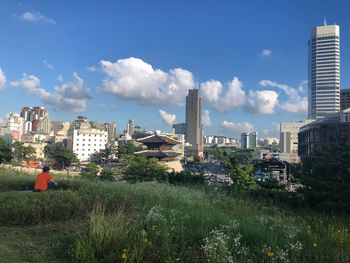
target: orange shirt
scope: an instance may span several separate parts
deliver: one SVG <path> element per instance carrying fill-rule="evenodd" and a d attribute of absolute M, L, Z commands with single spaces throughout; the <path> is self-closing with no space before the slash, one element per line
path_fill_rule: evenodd
<path fill-rule="evenodd" d="M 47 190 L 48 186 L 48 182 L 54 178 L 48 173 L 40 173 L 37 177 L 35 181 L 34 191 L 35 190 L 39 190 L 43 191 Z"/>

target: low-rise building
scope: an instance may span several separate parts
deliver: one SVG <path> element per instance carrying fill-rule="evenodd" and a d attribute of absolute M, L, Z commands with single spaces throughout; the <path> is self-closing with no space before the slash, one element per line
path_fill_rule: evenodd
<path fill-rule="evenodd" d="M 333 146 L 344 144 L 350 144 L 350 108 L 346 109 L 336 113 L 334 113 L 324 118 L 310 123 L 301 127 L 298 136 L 298 151 L 302 162 L 307 166 L 311 164 L 317 157 L 316 153 L 319 152 L 326 151 Z"/>
<path fill-rule="evenodd" d="M 279 142 L 280 146 L 280 151 L 279 158 L 284 161 L 286 161 L 290 163 L 299 163 L 300 159 L 298 155 L 298 133 L 301 127 L 315 120 L 311 119 L 305 119 L 307 120 L 296 122 L 286 122 L 280 123 L 280 138 Z"/>

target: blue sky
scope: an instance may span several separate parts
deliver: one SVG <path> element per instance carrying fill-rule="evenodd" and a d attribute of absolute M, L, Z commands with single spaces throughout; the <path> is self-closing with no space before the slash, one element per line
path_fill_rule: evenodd
<path fill-rule="evenodd" d="M 183 122 L 185 117 L 184 99 L 188 88 L 199 85 L 203 98 L 202 107 L 206 122 L 204 129 L 206 134 L 222 134 L 235 137 L 242 131 L 257 130 L 264 136 L 277 135 L 277 122 L 299 120 L 305 118 L 307 79 L 307 42 L 311 28 L 322 24 L 324 15 L 329 24 L 337 23 L 341 30 L 341 87 L 350 88 L 350 22 L 347 11 L 350 7 L 348 1 L 154 1 L 5 1 L 0 2 L 0 33 L 2 41 L 0 47 L 0 118 L 4 120 L 8 111 L 18 112 L 22 106 L 46 105 L 52 120 L 72 120 L 78 115 L 86 115 L 90 120 L 116 121 L 119 131 L 124 130 L 128 119 L 134 119 L 137 124 L 150 130 L 161 129 L 170 131 L 170 122 Z"/>

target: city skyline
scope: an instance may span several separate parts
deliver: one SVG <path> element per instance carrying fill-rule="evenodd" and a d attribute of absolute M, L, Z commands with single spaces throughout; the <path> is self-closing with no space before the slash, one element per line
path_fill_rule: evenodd
<path fill-rule="evenodd" d="M 197 81 L 202 97 L 202 118 L 205 134 L 220 134 L 238 138 L 241 132 L 258 131 L 261 136 L 275 136 L 279 133 L 277 127 L 279 123 L 288 120 L 297 121 L 307 117 L 307 42 L 312 29 L 323 24 L 323 16 L 327 18 L 329 24 L 337 23 L 341 29 L 341 88 L 350 88 L 349 42 L 350 24 L 340 10 L 344 10 L 349 5 L 343 0 L 331 7 L 322 3 L 310 14 L 310 9 L 314 6 L 312 0 L 305 5 L 301 0 L 279 6 L 277 1 L 269 1 L 265 6 L 261 3 L 249 4 L 240 2 L 216 4 L 210 1 L 200 4 L 181 2 L 174 4 L 165 4 L 154 0 L 149 3 L 133 2 L 128 4 L 107 2 L 103 6 L 85 3 L 81 10 L 79 2 L 67 4 L 28 2 L 22 4 L 5 0 L 1 5 L 0 18 L 4 26 L 0 30 L 7 40 L 0 51 L 0 67 L 2 71 L 0 75 L 0 118 L 4 120 L 7 113 L 11 111 L 19 112 L 21 107 L 43 105 L 49 110 L 51 119 L 73 121 L 77 115 L 85 115 L 91 120 L 117 122 L 119 131 L 124 130 L 128 119 L 134 119 L 136 124 L 149 130 L 161 129 L 169 131 L 172 123 L 185 122 L 185 99 L 188 89 L 195 88 Z M 231 13 L 236 7 L 240 7 L 240 13 Z M 210 14 L 217 19 L 207 19 Z M 196 7 L 199 12 L 190 12 Z"/>

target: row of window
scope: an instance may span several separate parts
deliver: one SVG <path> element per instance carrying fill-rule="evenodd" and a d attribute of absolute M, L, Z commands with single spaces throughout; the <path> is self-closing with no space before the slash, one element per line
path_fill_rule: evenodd
<path fill-rule="evenodd" d="M 106 134 L 102 135 L 104 134 L 93 134 L 94 137 L 99 137 L 97 136 L 102 137 L 107 137 L 107 135 Z M 89 137 L 93 136 L 90 134 L 85 134 L 81 133 L 79 134 L 78 132 L 79 137 L 80 136 L 86 137 L 84 136 Z"/>
<path fill-rule="evenodd" d="M 85 139 L 82 139 L 82 141 L 85 141 Z M 88 139 L 88 141 L 91 141 L 91 139 Z M 97 141 L 95 138 L 94 141 Z M 104 140 L 105 143 L 107 140 Z M 76 140 L 79 141 L 79 139 Z M 101 141 L 101 140 L 100 139 L 100 141 Z"/>

